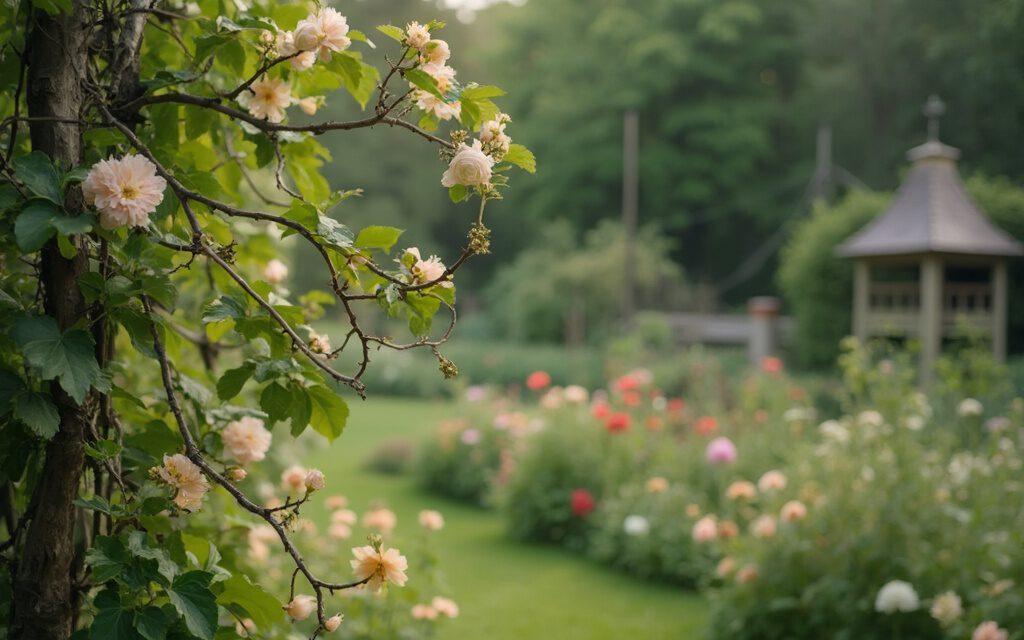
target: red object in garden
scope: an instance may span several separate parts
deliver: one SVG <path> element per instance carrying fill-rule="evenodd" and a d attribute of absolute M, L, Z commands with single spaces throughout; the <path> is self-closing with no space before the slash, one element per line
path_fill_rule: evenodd
<path fill-rule="evenodd" d="M 680 413 L 684 410 L 685 406 L 685 401 L 680 398 L 673 398 L 668 400 L 667 406 L 667 410 L 671 413 L 675 414 Z"/>
<path fill-rule="evenodd" d="M 585 489 L 576 489 L 572 491 L 570 501 L 572 511 L 574 515 L 581 517 L 588 515 L 596 508 L 596 502 L 591 493 Z"/>
<path fill-rule="evenodd" d="M 551 378 L 549 374 L 543 371 L 536 371 L 527 376 L 526 384 L 528 388 L 534 391 L 538 391 L 543 389 L 550 385 L 551 381 Z"/>
<path fill-rule="evenodd" d="M 765 373 L 776 374 L 781 373 L 783 369 L 783 363 L 780 358 L 772 356 L 766 356 L 761 359 L 761 368 Z"/>
<path fill-rule="evenodd" d="M 606 421 L 606 426 L 609 432 L 615 433 L 625 431 L 629 429 L 631 424 L 631 419 L 629 414 L 621 412 L 617 412 L 609 416 Z"/>
<path fill-rule="evenodd" d="M 718 427 L 717 419 L 713 416 L 701 416 L 696 420 L 695 427 L 695 431 L 700 435 L 709 435 L 717 431 Z"/>
<path fill-rule="evenodd" d="M 595 402 L 592 407 L 592 414 L 595 418 L 604 419 L 611 415 L 611 408 L 606 402 Z"/>
<path fill-rule="evenodd" d="M 639 380 L 633 376 L 626 374 L 617 379 L 614 384 L 617 390 L 621 392 L 631 391 L 637 389 L 640 385 Z"/>
<path fill-rule="evenodd" d="M 634 407 L 638 406 L 643 402 L 642 396 L 638 393 L 634 391 L 628 391 L 623 394 L 623 401 L 627 406 Z"/>

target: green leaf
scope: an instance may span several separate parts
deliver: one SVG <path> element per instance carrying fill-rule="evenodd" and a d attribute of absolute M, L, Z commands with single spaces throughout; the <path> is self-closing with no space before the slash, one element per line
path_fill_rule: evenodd
<path fill-rule="evenodd" d="M 136 631 L 147 640 L 165 640 L 170 625 L 170 621 L 161 609 L 155 606 L 150 605 L 136 611 L 134 623 Z"/>
<path fill-rule="evenodd" d="M 98 536 L 95 540 L 92 547 L 86 551 L 86 562 L 92 568 L 91 578 L 94 583 L 101 584 L 121 575 L 128 561 L 128 554 L 121 540 L 115 537 L 107 536 Z"/>
<path fill-rule="evenodd" d="M 5 212 L 23 199 L 18 191 L 13 185 L 8 182 L 0 182 L 0 213 Z"/>
<path fill-rule="evenodd" d="M 516 165 L 530 173 L 536 173 L 536 161 L 532 152 L 524 146 L 519 144 L 511 144 L 507 153 L 503 161 Z"/>
<path fill-rule="evenodd" d="M 195 65 L 198 65 L 205 61 L 208 57 L 212 55 L 222 46 L 230 40 L 234 39 L 234 35 L 210 34 L 212 35 L 202 36 L 195 39 L 196 48 L 194 58 Z"/>
<path fill-rule="evenodd" d="M 212 640 L 217 626 L 217 606 L 215 596 L 208 587 L 213 574 L 202 571 L 190 571 L 177 577 L 167 591 L 169 598 L 174 606 L 183 617 L 188 631 L 202 640 Z"/>
<path fill-rule="evenodd" d="M 27 253 L 35 252 L 42 248 L 49 239 L 55 234 L 55 230 L 51 223 L 59 214 L 57 207 L 51 203 L 37 200 L 28 204 L 18 216 L 15 222 L 15 236 L 19 249 Z"/>
<path fill-rule="evenodd" d="M 403 29 L 392 25 L 381 25 L 376 27 L 377 31 L 400 43 L 404 43 L 405 37 L 405 33 Z"/>
<path fill-rule="evenodd" d="M 219 399 L 227 401 L 239 394 L 246 381 L 251 377 L 255 370 L 255 365 L 252 363 L 246 363 L 239 367 L 225 371 L 221 378 L 217 382 L 217 391 Z"/>
<path fill-rule="evenodd" d="M 89 637 L 93 640 L 138 640 L 142 638 L 135 629 L 134 618 L 134 611 L 124 608 L 116 591 L 108 588 L 100 592 L 94 599 L 94 604 L 98 610 L 89 631 Z"/>
<path fill-rule="evenodd" d="M 351 232 L 345 225 L 332 218 L 325 216 L 320 216 L 317 228 L 317 232 L 329 246 L 339 249 L 350 249 L 353 245 L 353 240 Z"/>
<path fill-rule="evenodd" d="M 466 199 L 468 195 L 468 189 L 463 185 L 457 184 L 449 188 L 449 197 L 453 203 L 458 203 Z"/>
<path fill-rule="evenodd" d="M 289 407 L 290 429 L 291 435 L 296 437 L 302 433 L 309 424 L 312 411 L 312 404 L 309 396 L 305 388 L 297 384 L 292 384 L 289 388 L 291 395 L 291 402 Z"/>
<path fill-rule="evenodd" d="M 259 586 L 252 584 L 246 576 L 239 574 L 235 574 L 223 583 L 223 590 L 217 598 L 217 602 L 224 606 L 236 605 L 242 608 L 249 619 L 250 617 L 259 629 L 269 629 L 284 620 L 284 614 L 279 600 Z"/>
<path fill-rule="evenodd" d="M 204 323 L 212 323 L 227 319 L 240 319 L 246 317 L 246 307 L 244 303 L 233 297 L 224 295 L 204 307 L 202 314 L 202 319 Z"/>
<path fill-rule="evenodd" d="M 325 436 L 330 442 L 341 435 L 345 427 L 349 413 L 347 403 L 329 387 L 319 385 L 310 387 L 306 390 L 311 402 L 311 410 L 310 423 L 313 429 Z"/>
<path fill-rule="evenodd" d="M 90 213 L 77 216 L 56 215 L 51 221 L 51 225 L 61 233 L 69 236 L 71 235 L 87 233 L 91 231 L 95 222 L 95 218 Z"/>
<path fill-rule="evenodd" d="M 13 400 L 16 394 L 25 389 L 25 382 L 16 374 L 6 369 L 0 368 L 0 416 L 6 415 L 13 407 Z"/>
<path fill-rule="evenodd" d="M 360 231 L 355 241 L 355 246 L 366 249 L 380 249 L 388 253 L 404 231 L 397 228 L 385 226 L 369 226 Z"/>
<path fill-rule="evenodd" d="M 109 381 L 104 376 L 95 358 L 93 338 L 86 332 L 79 329 L 72 329 L 62 334 L 54 319 L 47 316 L 30 317 L 22 316 L 15 320 L 12 335 L 29 364 L 45 380 L 58 378 L 61 386 L 79 405 L 92 385 L 101 390 L 109 388 Z"/>
<path fill-rule="evenodd" d="M 415 68 L 406 70 L 402 76 L 417 87 L 439 98 L 443 101 L 448 101 L 438 88 L 436 80 L 429 74 L 421 69 Z"/>
<path fill-rule="evenodd" d="M 70 13 L 72 6 L 71 0 L 33 0 L 32 5 L 41 9 L 51 15 L 56 15 L 60 13 Z"/>
<path fill-rule="evenodd" d="M 120 130 L 113 128 L 96 128 L 94 129 L 87 129 L 83 134 L 83 139 L 86 143 L 102 148 L 114 146 L 125 143 L 126 139 Z"/>
<path fill-rule="evenodd" d="M 15 397 L 14 402 L 14 417 L 26 424 L 32 432 L 45 440 L 49 440 L 58 432 L 60 421 L 58 412 L 49 395 L 35 392 L 28 392 Z"/>
<path fill-rule="evenodd" d="M 319 213 L 313 205 L 297 200 L 295 200 L 292 205 L 282 216 L 300 224 L 308 229 L 312 230 L 316 229 L 319 222 Z"/>
<path fill-rule="evenodd" d="M 474 101 L 487 98 L 499 97 L 505 95 L 505 91 L 495 86 L 470 86 L 463 89 L 460 95 L 460 100 L 467 100 Z"/>
<path fill-rule="evenodd" d="M 411 332 L 418 337 L 428 334 L 431 329 L 433 319 L 440 307 L 442 301 L 431 295 L 424 295 L 417 292 L 412 292 L 404 298 L 409 314 L 409 327 Z"/>
<path fill-rule="evenodd" d="M 292 400 L 292 395 L 287 388 L 275 382 L 267 386 L 261 394 L 260 401 L 260 407 L 268 415 L 268 421 L 272 424 L 276 422 L 285 420 L 288 416 Z"/>
<path fill-rule="evenodd" d="M 58 205 L 63 205 L 63 200 L 58 172 L 46 154 L 40 151 L 34 151 L 29 154 L 15 158 L 12 163 L 16 176 L 33 194 L 49 200 Z M 70 9 L 70 0 L 66 0 L 67 8 Z"/>

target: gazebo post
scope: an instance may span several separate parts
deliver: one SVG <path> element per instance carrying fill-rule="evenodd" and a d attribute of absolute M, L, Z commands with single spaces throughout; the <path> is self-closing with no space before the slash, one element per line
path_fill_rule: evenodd
<path fill-rule="evenodd" d="M 1007 318 L 1008 303 L 1007 292 L 1008 288 L 1007 265 L 1005 258 L 995 261 L 992 270 L 991 282 L 992 304 L 992 335 L 991 339 L 994 357 L 1001 362 L 1005 360 L 1006 352 Z"/>
<path fill-rule="evenodd" d="M 927 255 L 922 258 L 920 273 L 920 302 L 919 333 L 921 345 L 920 364 L 920 379 L 922 386 L 930 386 L 933 380 L 935 363 L 941 350 L 943 319 L 942 297 L 943 281 L 943 263 L 937 255 Z"/>
<path fill-rule="evenodd" d="M 867 327 L 867 318 L 869 311 L 870 277 L 870 265 L 867 259 L 856 259 L 854 263 L 853 302 L 853 316 L 852 323 L 853 335 L 862 343 L 866 341 L 868 336 Z"/>

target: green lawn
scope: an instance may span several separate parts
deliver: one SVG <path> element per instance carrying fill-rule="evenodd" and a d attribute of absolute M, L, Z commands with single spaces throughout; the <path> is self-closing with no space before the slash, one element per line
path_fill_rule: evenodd
<path fill-rule="evenodd" d="M 665 585 L 648 584 L 614 572 L 555 547 L 525 545 L 505 538 L 499 514 L 440 499 L 418 489 L 410 478 L 379 475 L 363 470 L 364 459 L 380 442 L 397 439 L 414 440 L 428 435 L 435 424 L 452 410 L 448 404 L 437 402 L 377 398 L 353 405 L 346 433 L 328 449 L 320 439 L 308 463 L 324 470 L 329 482 L 327 493 L 344 493 L 357 511 L 364 510 L 372 500 L 379 499 L 396 512 L 399 519 L 396 544 L 401 547 L 401 531 L 415 529 L 419 509 L 436 508 L 445 515 L 446 526 L 437 536 L 438 550 L 447 583 L 462 612 L 458 619 L 440 624 L 442 640 L 486 639 L 490 640 L 548 638 L 566 640 L 582 640 L 622 638 L 699 638 L 705 623 L 705 602 L 698 596 Z M 320 522 L 326 514 L 313 512 Z"/>

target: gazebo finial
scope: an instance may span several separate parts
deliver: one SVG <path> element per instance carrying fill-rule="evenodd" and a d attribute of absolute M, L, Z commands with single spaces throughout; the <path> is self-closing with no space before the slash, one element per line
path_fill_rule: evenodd
<path fill-rule="evenodd" d="M 945 104 L 937 95 L 933 94 L 929 96 L 923 109 L 923 113 L 928 120 L 928 140 L 936 143 L 939 139 L 939 121 L 941 117 L 945 112 Z"/>

